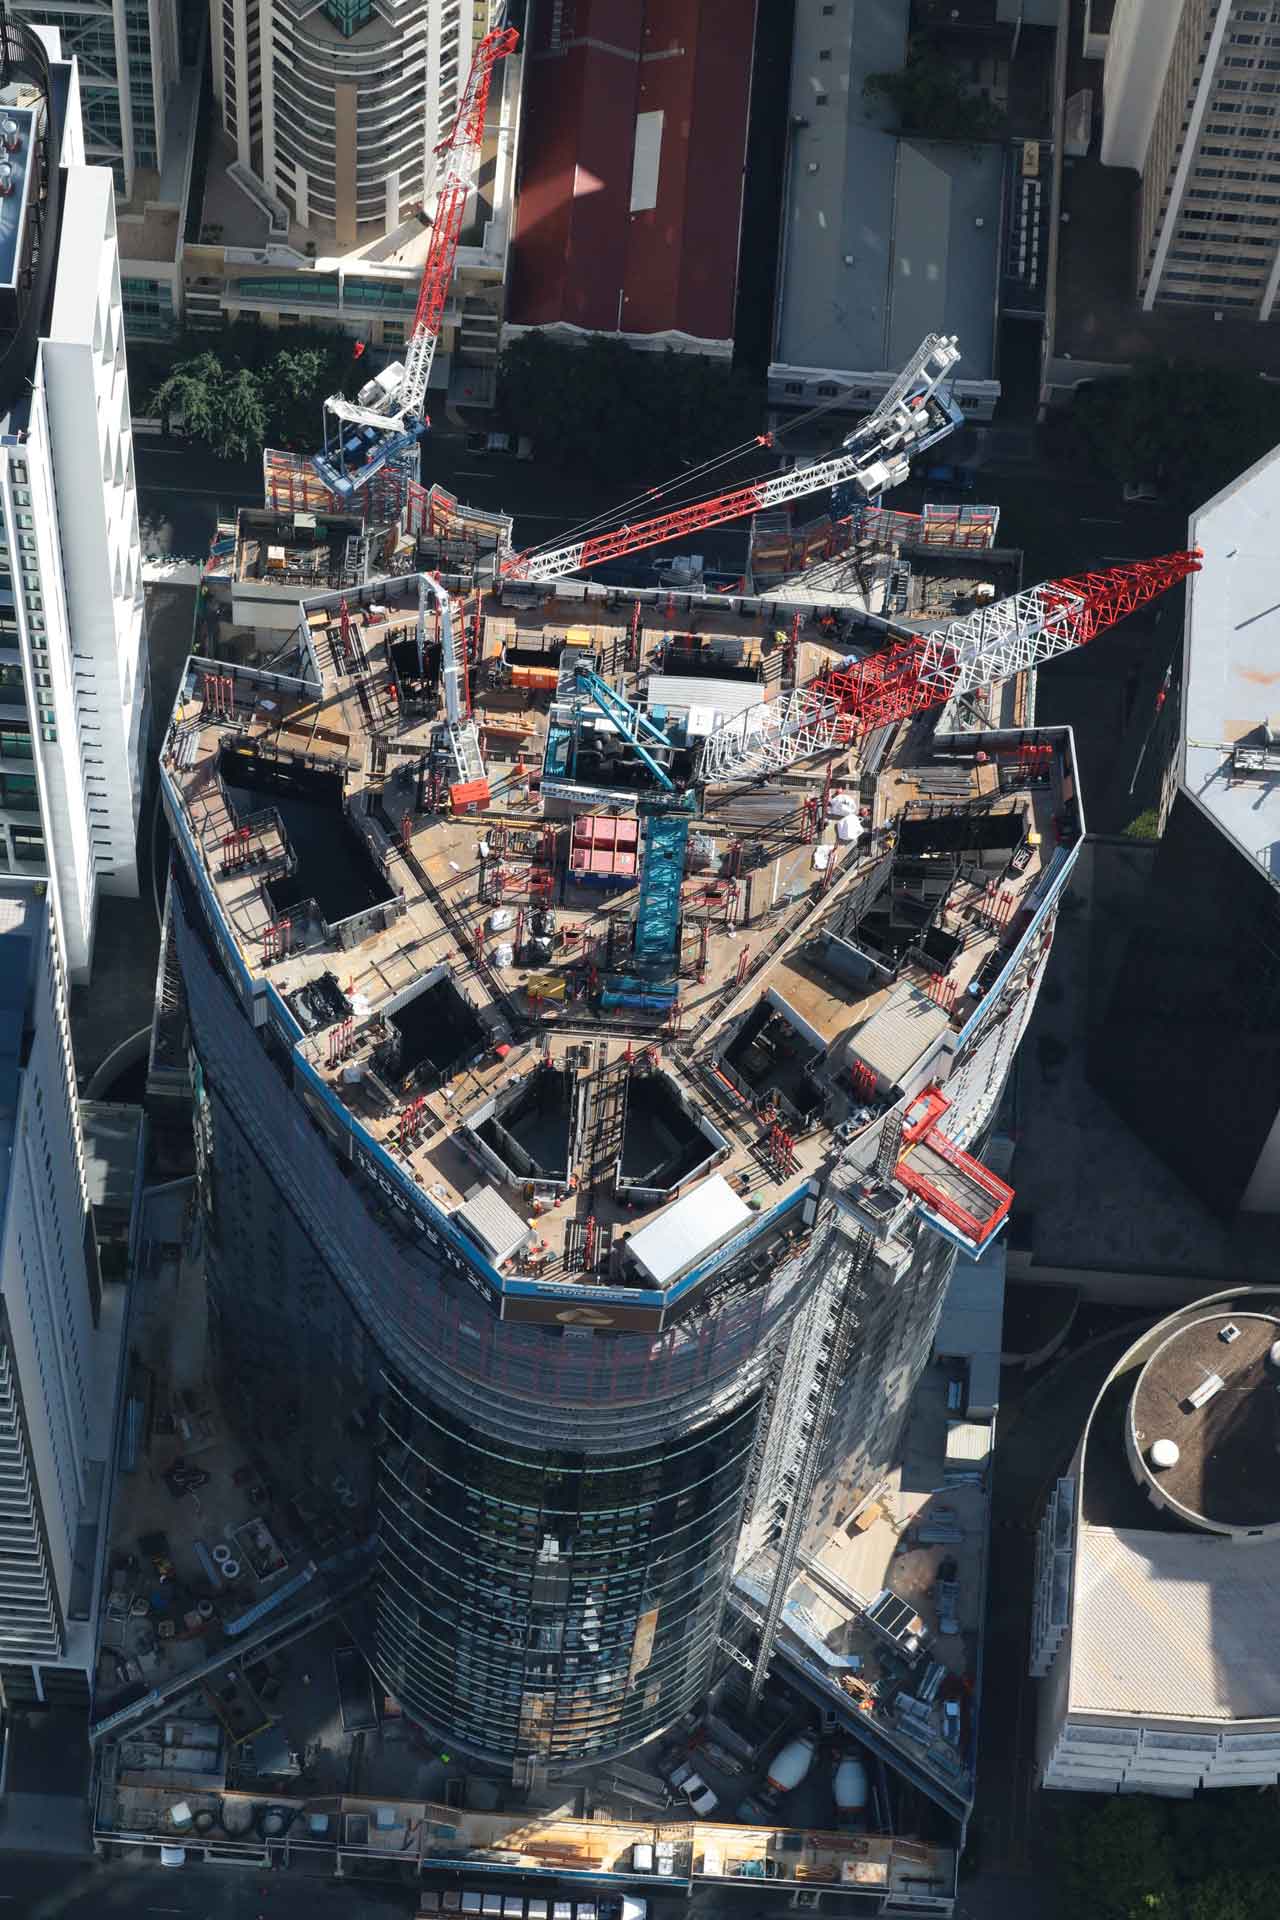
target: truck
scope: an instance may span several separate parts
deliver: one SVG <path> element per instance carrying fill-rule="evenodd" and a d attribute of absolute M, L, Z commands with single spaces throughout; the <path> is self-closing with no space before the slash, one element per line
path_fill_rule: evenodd
<path fill-rule="evenodd" d="M 853 1815 L 865 1812 L 869 1799 L 869 1787 L 866 1769 L 860 1760 L 849 1753 L 838 1759 L 833 1776 L 833 1796 L 837 1808 L 843 1816 Z"/>
<path fill-rule="evenodd" d="M 783 1796 L 798 1787 L 807 1776 L 813 1761 L 817 1745 L 816 1735 L 807 1732 L 785 1743 L 768 1767 L 764 1791 L 767 1797 L 774 1798 Z"/>

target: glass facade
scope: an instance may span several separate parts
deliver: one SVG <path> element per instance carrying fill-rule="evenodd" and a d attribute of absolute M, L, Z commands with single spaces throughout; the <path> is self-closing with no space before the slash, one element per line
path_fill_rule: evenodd
<path fill-rule="evenodd" d="M 376 1639 L 382 1674 L 409 1712 L 479 1752 L 528 1755 L 563 1763 L 640 1744 L 684 1713 L 704 1688 L 741 1521 L 743 1494 L 758 1423 L 758 1397 L 709 1426 L 606 1461 L 573 1452 L 539 1452 L 491 1439 L 433 1406 L 388 1372 L 381 1410 L 385 1439 L 378 1468 L 378 1516 L 383 1555 Z"/>
<path fill-rule="evenodd" d="M 374 1665 L 407 1713 L 442 1737 L 505 1768 L 524 1758 L 555 1768 L 636 1745 L 680 1717 L 707 1687 L 755 1449 L 764 1382 L 806 1283 L 802 1255 L 775 1264 L 664 1331 L 602 1333 L 502 1320 L 469 1276 L 428 1245 L 364 1177 L 295 1077 L 291 1051 L 270 1023 L 255 1032 L 230 987 L 185 870 L 179 869 L 174 922 L 198 1062 L 197 1159 L 205 1219 L 211 1338 L 229 1418 L 262 1458 L 316 1548 L 377 1533 Z"/>

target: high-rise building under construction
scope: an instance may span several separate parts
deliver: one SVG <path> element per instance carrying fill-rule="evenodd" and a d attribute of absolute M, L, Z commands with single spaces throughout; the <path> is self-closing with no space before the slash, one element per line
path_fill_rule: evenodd
<path fill-rule="evenodd" d="M 304 599 L 289 672 L 189 663 L 164 749 L 161 784 L 174 839 L 171 921 L 190 1022 L 212 1330 L 230 1415 L 317 1546 L 363 1542 L 373 1557 L 370 1662 L 408 1714 L 472 1755 L 523 1775 L 638 1746 L 691 1708 L 724 1661 L 749 1670 L 754 1696 L 776 1659 L 866 1742 L 904 1749 L 913 1778 L 962 1815 L 971 1793 L 976 1724 L 955 1578 L 916 1572 L 945 1596 L 931 1625 L 891 1593 L 896 1535 L 886 1534 L 864 1661 L 792 1596 L 834 1505 L 870 1522 L 958 1260 L 981 1260 L 1008 1218 L 1012 1189 L 980 1158 L 1040 980 L 1083 823 L 1070 733 L 1034 727 L 1029 667 L 1091 636 L 1196 565 L 1190 554 L 1018 593 L 1016 558 L 993 549 L 996 515 L 948 522 L 953 548 L 930 545 L 930 524 L 859 508 L 830 530 L 821 572 L 760 597 L 540 580 L 584 551 L 496 558 L 497 584 L 451 601 L 437 575 L 412 571 Z M 889 608 L 898 638 L 867 649 L 862 616 Z M 293 535 L 306 548 L 344 535 L 308 513 Z M 962 1536 L 955 1505 L 923 1555 Z M 957 1383 L 955 1415 L 980 1413 Z M 979 1626 L 981 1578 L 964 1601 Z M 914 1690 L 901 1676 L 930 1649 Z"/>

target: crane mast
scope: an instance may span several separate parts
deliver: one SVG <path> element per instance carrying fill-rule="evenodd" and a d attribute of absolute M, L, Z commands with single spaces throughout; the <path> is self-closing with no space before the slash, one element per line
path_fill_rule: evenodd
<path fill-rule="evenodd" d="M 423 272 L 411 335 L 404 362 L 394 362 L 363 387 L 353 403 L 336 394 L 325 401 L 325 450 L 312 461 L 323 482 L 341 498 L 351 498 L 396 454 L 416 445 L 427 428 L 426 393 L 452 279 L 468 195 L 480 161 L 490 87 L 496 64 L 515 51 L 520 36 L 513 27 L 488 32 L 477 44 L 452 132 L 438 151 L 442 164 L 432 237 Z M 328 423 L 330 416 L 338 425 L 331 444 Z"/>

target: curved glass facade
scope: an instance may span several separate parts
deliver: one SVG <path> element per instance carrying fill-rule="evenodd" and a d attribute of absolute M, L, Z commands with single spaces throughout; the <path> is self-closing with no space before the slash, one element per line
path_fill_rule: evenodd
<path fill-rule="evenodd" d="M 294 1081 L 290 1054 L 269 1024 L 255 1030 L 230 990 L 185 874 L 173 893 L 173 916 L 199 1070 L 197 1131 L 212 1333 L 228 1408 L 321 1545 L 345 1530 L 379 1535 L 373 1659 L 381 1678 L 411 1716 L 460 1747 L 503 1766 L 527 1757 L 552 1768 L 637 1745 L 681 1716 L 707 1687 L 755 1449 L 765 1377 L 807 1282 L 803 1254 L 781 1261 L 661 1331 L 597 1333 L 504 1320 L 346 1158 Z"/>
<path fill-rule="evenodd" d="M 758 1396 L 704 1429 L 655 1441 L 650 1448 L 601 1461 L 577 1452 L 541 1452 L 494 1440 L 422 1401 L 389 1375 L 382 1406 L 385 1440 L 378 1466 L 378 1516 L 383 1555 L 376 1638 L 381 1673 L 408 1711 L 477 1752 L 504 1756 L 519 1752 L 554 1764 L 639 1744 L 683 1713 L 704 1688 L 736 1542 L 759 1409 Z"/>

